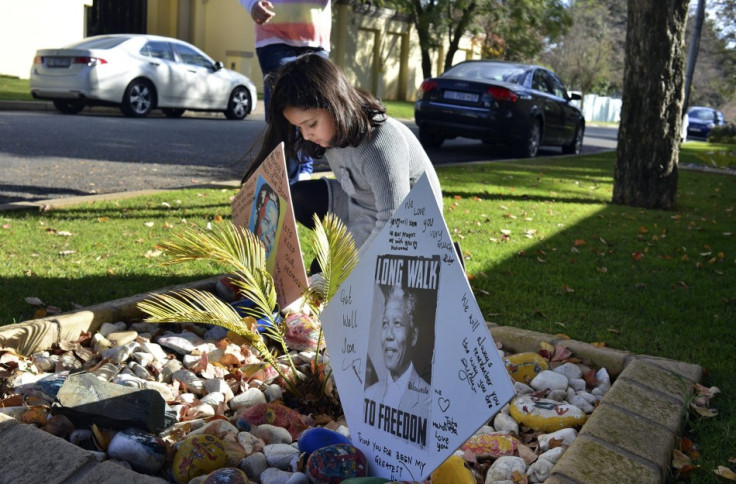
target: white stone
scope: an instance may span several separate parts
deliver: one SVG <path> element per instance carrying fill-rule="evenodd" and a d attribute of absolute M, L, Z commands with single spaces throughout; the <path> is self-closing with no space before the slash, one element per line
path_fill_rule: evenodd
<path fill-rule="evenodd" d="M 212 392 L 203 396 L 200 400 L 201 403 L 211 405 L 213 409 L 217 409 L 218 405 L 225 403 L 225 397 L 223 393 L 219 392 Z"/>
<path fill-rule="evenodd" d="M 146 352 L 151 354 L 156 360 L 160 362 L 165 362 L 169 356 L 167 354 L 159 344 L 151 342 L 145 342 L 141 344 L 142 350 Z"/>
<path fill-rule="evenodd" d="M 515 394 L 519 395 L 524 394 L 530 394 L 534 392 L 534 389 L 532 388 L 528 385 L 524 383 L 515 381 L 514 386 Z"/>
<path fill-rule="evenodd" d="M 495 416 L 493 423 L 493 427 L 500 432 L 504 432 L 511 433 L 517 435 L 519 434 L 519 426 L 515 419 L 506 413 L 500 412 Z"/>
<path fill-rule="evenodd" d="M 112 382 L 121 385 L 133 388 L 145 389 L 146 381 L 138 377 L 133 374 L 125 372 L 121 372 L 113 378 Z"/>
<path fill-rule="evenodd" d="M 565 447 L 556 447 L 546 451 L 539 455 L 539 459 L 543 459 L 555 464 L 566 450 Z"/>
<path fill-rule="evenodd" d="M 238 467 L 245 472 L 249 479 L 260 482 L 260 476 L 268 467 L 265 455 L 261 452 L 254 452 L 244 458 L 238 465 Z"/>
<path fill-rule="evenodd" d="M 200 395 L 204 394 L 204 382 L 192 372 L 186 369 L 182 369 L 172 373 L 172 379 L 180 382 L 187 391 Z"/>
<path fill-rule="evenodd" d="M 93 334 L 92 339 L 92 347 L 95 352 L 101 352 L 112 347 L 112 345 L 100 332 Z"/>
<path fill-rule="evenodd" d="M 276 400 L 280 400 L 283 396 L 283 390 L 280 385 L 273 383 L 275 384 L 268 384 L 264 390 L 264 394 L 266 398 L 267 402 L 272 402 Z"/>
<path fill-rule="evenodd" d="M 265 442 L 263 440 L 249 432 L 242 431 L 238 433 L 237 438 L 238 443 L 246 450 L 246 454 L 250 454 L 261 449 L 265 446 Z M 264 460 L 265 462 L 265 455 Z"/>
<path fill-rule="evenodd" d="M 191 404 L 195 402 L 197 398 L 195 394 L 188 392 L 186 393 L 181 393 L 176 399 L 178 402 L 186 404 Z"/>
<path fill-rule="evenodd" d="M 116 331 L 105 336 L 110 342 L 113 346 L 122 346 L 137 340 L 138 333 L 134 331 Z"/>
<path fill-rule="evenodd" d="M 489 425 L 485 425 L 476 431 L 476 434 L 491 434 L 496 433 L 496 429 L 493 427 Z"/>
<path fill-rule="evenodd" d="M 489 469 L 485 480 L 485 484 L 494 484 L 504 480 L 512 481 L 514 471 L 524 474 L 526 470 L 526 465 L 524 461 L 521 457 L 511 456 L 502 456 L 495 460 Z"/>
<path fill-rule="evenodd" d="M 180 333 L 175 333 L 168 331 L 158 338 L 157 343 L 174 351 L 182 355 L 190 354 L 193 351 L 200 345 L 204 344 L 204 340 L 194 333 L 189 331 L 183 331 Z"/>
<path fill-rule="evenodd" d="M 171 359 L 164 364 L 161 369 L 161 377 L 164 382 L 168 383 L 172 383 L 172 376 L 175 372 L 179 371 L 183 368 L 182 364 L 179 360 L 175 359 Z"/>
<path fill-rule="evenodd" d="M 259 438 L 267 444 L 290 444 L 293 440 L 291 435 L 288 430 L 282 427 L 271 425 L 273 424 L 264 424 L 257 426 L 252 426 L 250 433 Z"/>
<path fill-rule="evenodd" d="M 145 351 L 137 351 L 131 355 L 140 365 L 147 366 L 153 363 L 155 359 L 154 355 L 151 354 Z"/>
<path fill-rule="evenodd" d="M 133 341 L 121 346 L 115 346 L 103 351 L 101 354 L 102 358 L 107 358 L 117 363 L 123 363 L 136 351 L 141 348 L 137 342 Z"/>
<path fill-rule="evenodd" d="M 263 392 L 256 388 L 250 388 L 229 400 L 229 405 L 232 410 L 251 407 L 257 404 L 266 403 L 266 398 Z"/>
<path fill-rule="evenodd" d="M 182 357 L 182 361 L 184 368 L 191 369 L 200 363 L 202 359 L 202 355 L 188 354 Z"/>
<path fill-rule="evenodd" d="M 204 387 L 206 391 L 210 393 L 217 392 L 223 394 L 226 400 L 233 398 L 233 391 L 224 379 L 220 378 L 209 378 L 204 381 Z"/>
<path fill-rule="evenodd" d="M 550 389 L 551 390 L 566 390 L 568 385 L 568 379 L 564 375 L 548 370 L 542 370 L 530 383 L 531 387 L 536 390 Z"/>
<path fill-rule="evenodd" d="M 142 379 L 147 380 L 152 380 L 153 378 L 149 371 L 144 367 L 135 361 L 130 361 L 128 364 L 128 368 L 137 376 Z"/>
<path fill-rule="evenodd" d="M 293 457 L 299 454 L 299 450 L 288 444 L 277 443 L 273 444 L 267 444 L 264 448 L 263 452 L 266 457 L 267 462 L 270 467 L 275 467 L 282 470 L 290 470 L 291 468 L 290 464 Z"/>
<path fill-rule="evenodd" d="M 547 434 L 542 434 L 538 436 L 539 448 L 544 452 L 550 449 L 550 441 L 553 439 L 559 442 L 563 445 L 569 447 L 577 436 L 577 431 L 572 428 L 566 428 Z"/>
<path fill-rule="evenodd" d="M 578 365 L 573 363 L 567 362 L 557 367 L 552 371 L 562 374 L 567 377 L 568 380 L 575 379 L 581 379 L 582 375 L 583 375 L 582 371 Z"/>
<path fill-rule="evenodd" d="M 567 397 L 567 391 L 562 389 L 556 389 L 550 391 L 546 398 L 552 400 L 559 402 L 560 402 L 564 401 Z"/>
<path fill-rule="evenodd" d="M 262 472 L 260 476 L 260 480 L 261 484 L 287 484 L 290 477 L 291 479 L 293 473 L 275 468 L 268 468 Z"/>
<path fill-rule="evenodd" d="M 586 384 L 585 380 L 581 379 L 571 379 L 568 383 L 571 388 L 577 392 L 580 391 L 584 391 L 586 388 Z"/>
<path fill-rule="evenodd" d="M 102 323 L 98 331 L 100 334 L 106 338 L 110 334 L 115 332 L 124 331 L 128 328 L 125 322 L 110 323 L 106 322 Z"/>
<path fill-rule="evenodd" d="M 545 481 L 551 474 L 554 464 L 546 460 L 540 459 L 531 464 L 526 473 L 530 483 L 540 483 Z"/>

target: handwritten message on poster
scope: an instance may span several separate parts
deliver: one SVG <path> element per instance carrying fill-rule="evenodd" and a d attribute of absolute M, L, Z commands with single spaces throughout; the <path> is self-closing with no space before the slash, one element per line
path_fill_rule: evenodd
<path fill-rule="evenodd" d="M 290 193 L 283 148 L 281 143 L 264 161 L 258 169 L 245 182 L 231 204 L 233 223 L 237 226 L 247 228 L 260 239 L 266 252 L 267 269 L 273 277 L 279 304 L 282 308 L 299 298 L 307 284 L 307 277 L 302 258 Z"/>
<path fill-rule="evenodd" d="M 405 481 L 422 481 L 506 404 L 514 395 L 513 386 L 473 295 L 428 180 L 424 176 L 415 186 L 322 313 L 321 320 L 342 405 L 354 442 L 368 456 L 370 475 Z"/>

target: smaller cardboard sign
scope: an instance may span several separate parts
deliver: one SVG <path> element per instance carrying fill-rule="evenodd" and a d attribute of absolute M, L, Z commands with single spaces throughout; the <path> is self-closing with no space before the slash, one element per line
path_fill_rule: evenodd
<path fill-rule="evenodd" d="M 341 402 L 354 444 L 366 454 L 371 475 L 402 481 L 422 481 L 507 403 L 514 396 L 514 388 L 470 287 L 428 180 L 425 175 L 416 184 L 371 245 L 321 315 L 327 347 Z"/>
<path fill-rule="evenodd" d="M 291 198 L 282 143 L 268 156 L 257 170 L 244 182 L 242 187 L 231 203 L 233 223 L 237 226 L 247 228 L 261 240 L 266 251 L 266 268 L 273 277 L 278 303 L 283 309 L 300 297 L 307 285 L 307 278 L 301 252 Z"/>

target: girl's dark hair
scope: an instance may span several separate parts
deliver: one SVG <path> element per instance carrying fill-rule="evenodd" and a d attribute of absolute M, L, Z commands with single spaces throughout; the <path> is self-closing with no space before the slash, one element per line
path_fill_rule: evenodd
<path fill-rule="evenodd" d="M 272 86 L 271 95 L 268 108 L 268 124 L 260 151 L 243 179 L 247 179 L 280 142 L 285 142 L 285 155 L 287 159 L 297 159 L 297 153 L 303 153 L 317 159 L 324 155 L 325 148 L 302 138 L 300 131 L 290 124 L 283 115 L 284 108 L 312 109 L 319 108 L 327 110 L 334 120 L 336 132 L 331 146 L 338 147 L 357 146 L 365 139 L 370 137 L 372 129 L 385 121 L 385 108 L 373 95 L 351 86 L 342 71 L 336 64 L 317 54 L 305 54 L 281 67 L 274 76 L 266 79 Z"/>

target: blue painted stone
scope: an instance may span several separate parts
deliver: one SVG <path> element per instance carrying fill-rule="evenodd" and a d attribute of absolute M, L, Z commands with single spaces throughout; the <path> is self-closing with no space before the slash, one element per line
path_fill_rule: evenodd
<path fill-rule="evenodd" d="M 63 371 L 65 372 L 55 373 L 45 377 L 37 381 L 34 385 L 34 389 L 52 398 L 55 398 L 59 390 L 69 375 L 69 371 Z"/>
<path fill-rule="evenodd" d="M 121 460 L 129 463 L 133 469 L 139 472 L 149 474 L 154 474 L 161 470 L 166 460 L 166 445 L 164 441 L 156 436 L 142 431 L 135 428 L 129 428 L 116 433 L 110 442 L 107 449 L 107 453 L 110 458 Z"/>
<path fill-rule="evenodd" d="M 305 453 L 309 456 L 314 451 L 330 445 L 341 444 L 346 444 L 351 445 L 351 441 L 347 437 L 340 433 L 323 427 L 314 427 L 303 432 L 299 438 L 298 447 L 300 452 Z"/>
<path fill-rule="evenodd" d="M 226 467 L 214 471 L 209 474 L 203 482 L 202 484 L 248 484 L 249 482 L 245 473 L 241 469 L 230 467 Z"/>
<path fill-rule="evenodd" d="M 358 449 L 352 445 L 344 444 L 337 444 L 321 448 L 314 451 L 307 460 L 306 468 L 306 472 L 309 476 L 311 481 L 322 484 L 340 484 L 345 480 L 351 478 L 367 476 L 367 468 L 365 455 Z"/>
<path fill-rule="evenodd" d="M 236 301 L 232 302 L 231 305 L 241 317 L 249 316 L 248 312 L 244 309 L 253 309 L 255 305 L 252 300 L 246 299 Z M 264 317 L 257 319 L 258 331 L 262 333 L 269 327 L 271 326 L 271 321 L 267 318 Z M 280 318 L 280 317 L 277 311 L 273 316 L 276 320 L 277 324 Z"/>
<path fill-rule="evenodd" d="M 247 420 L 243 418 L 242 413 L 237 419 L 235 425 L 237 429 L 241 431 L 250 432 L 252 427 L 251 426 L 251 425 Z"/>

